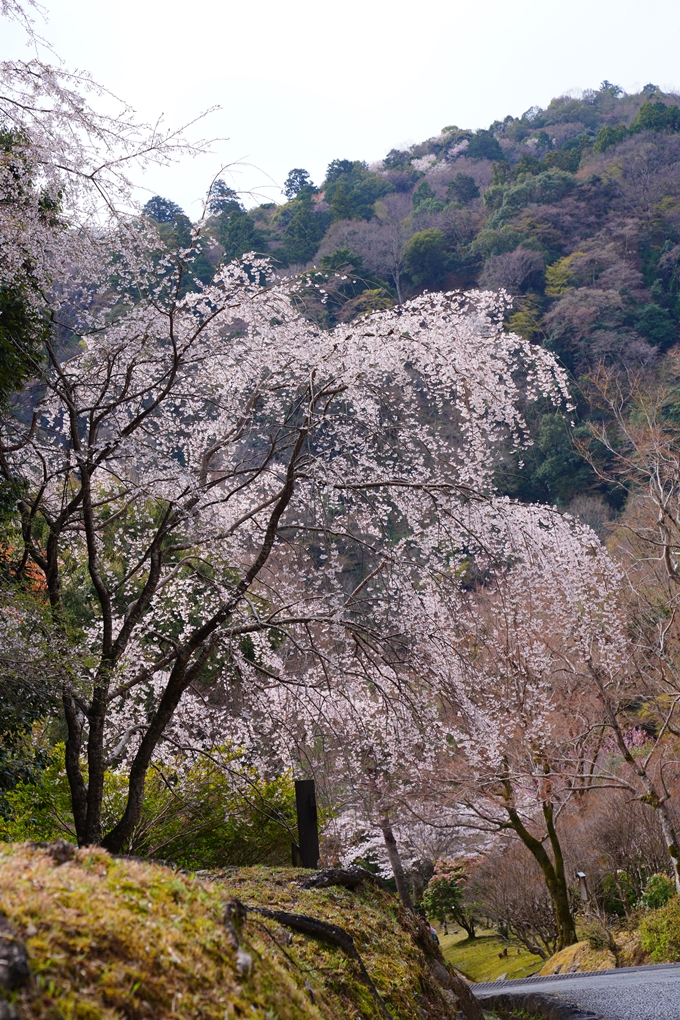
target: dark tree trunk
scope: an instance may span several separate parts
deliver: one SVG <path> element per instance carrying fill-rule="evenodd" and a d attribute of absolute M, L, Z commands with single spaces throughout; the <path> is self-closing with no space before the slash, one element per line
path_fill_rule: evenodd
<path fill-rule="evenodd" d="M 125 810 L 120 820 L 102 841 L 102 845 L 112 853 L 120 853 L 133 833 L 142 811 L 146 775 L 153 753 L 185 690 L 196 678 L 204 667 L 211 653 L 212 644 L 208 643 L 200 651 L 193 663 L 187 664 L 187 657 L 180 657 L 176 662 L 165 690 L 158 707 L 147 729 L 131 766 L 128 789 L 128 797 Z"/>
<path fill-rule="evenodd" d="M 71 793 L 72 807 L 77 838 L 79 845 L 85 845 L 87 810 L 87 789 L 80 768 L 80 754 L 82 745 L 84 718 L 70 695 L 64 694 L 62 699 L 68 734 L 65 747 L 65 767 Z"/>
<path fill-rule="evenodd" d="M 410 909 L 412 908 L 412 903 L 409 889 L 398 848 L 389 819 L 385 819 L 381 827 L 388 856 L 395 880 L 398 895 L 400 900 L 404 906 Z"/>
<path fill-rule="evenodd" d="M 515 809 L 509 806 L 506 807 L 511 826 L 534 857 L 542 871 L 544 879 L 553 903 L 558 932 L 557 951 L 575 943 L 577 939 L 574 920 L 571 911 L 561 848 L 554 825 L 552 804 L 543 803 L 543 812 L 548 828 L 548 834 L 555 857 L 554 865 L 542 842 L 527 831 Z"/>

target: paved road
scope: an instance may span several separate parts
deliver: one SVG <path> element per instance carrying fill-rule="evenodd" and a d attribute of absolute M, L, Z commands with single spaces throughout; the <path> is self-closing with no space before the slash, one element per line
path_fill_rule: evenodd
<path fill-rule="evenodd" d="M 484 993 L 499 991 L 514 993 L 538 992 L 568 1002 L 574 1003 L 583 1009 L 593 1011 L 604 1020 L 680 1020 L 680 963 L 652 966 L 500 982 L 473 986 L 475 992 Z"/>

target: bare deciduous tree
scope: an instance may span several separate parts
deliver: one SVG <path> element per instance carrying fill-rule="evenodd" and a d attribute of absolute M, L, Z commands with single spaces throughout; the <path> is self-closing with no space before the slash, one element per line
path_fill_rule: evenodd
<path fill-rule="evenodd" d="M 378 204 L 377 216 L 369 221 L 341 221 L 328 232 L 319 253 L 324 254 L 337 248 L 346 247 L 361 256 L 368 268 L 394 283 L 399 303 L 403 303 L 402 277 L 404 272 L 406 244 L 414 229 L 410 221 L 411 201 L 409 196 L 397 193 L 384 197 Z"/>

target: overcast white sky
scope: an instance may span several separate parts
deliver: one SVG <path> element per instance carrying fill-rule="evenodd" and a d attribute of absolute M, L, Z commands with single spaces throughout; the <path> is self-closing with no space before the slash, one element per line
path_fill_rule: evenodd
<path fill-rule="evenodd" d="M 253 165 L 235 170 L 233 185 L 239 189 L 259 188 L 262 199 L 280 200 L 280 186 L 291 167 L 305 167 L 319 183 L 331 158 L 378 160 L 392 147 L 426 139 L 448 124 L 477 128 L 510 114 L 517 116 L 534 104 L 545 106 L 552 97 L 573 89 L 596 87 L 604 77 L 630 91 L 650 81 L 668 89 L 679 87 L 680 1 L 676 0 L 424 0 L 417 2 L 362 0 L 277 2 L 273 0 L 203 0 L 199 3 L 173 0 L 44 0 L 50 12 L 48 24 L 41 29 L 69 66 L 88 69 L 98 81 L 129 101 L 144 119 L 155 119 L 161 112 L 174 125 L 217 103 L 221 107 L 198 132 L 229 140 L 216 143 L 213 155 L 149 174 L 141 182 L 150 194 L 159 193 L 178 202 L 195 219 L 208 182 L 223 164 L 243 161 Z M 20 31 L 0 21 L 0 58 L 26 56 Z"/>

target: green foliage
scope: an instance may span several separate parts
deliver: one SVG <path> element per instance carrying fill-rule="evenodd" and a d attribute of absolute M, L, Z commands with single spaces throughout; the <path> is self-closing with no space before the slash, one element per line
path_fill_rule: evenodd
<path fill-rule="evenodd" d="M 50 331 L 47 308 L 43 313 L 44 296 L 38 288 L 32 272 L 31 261 L 28 257 L 23 267 L 23 283 L 0 282 L 0 407 L 11 394 L 18 391 L 32 375 L 36 375 L 44 356 L 44 343 Z M 20 133 L 0 126 L 0 156 L 3 174 L 11 183 L 15 198 L 3 197 L 2 202 L 21 201 L 35 188 L 34 176 L 23 138 Z M 51 195 L 46 191 L 41 192 L 36 190 L 32 198 L 36 198 L 42 221 L 56 230 L 65 229 L 59 219 L 60 195 Z"/>
<path fill-rule="evenodd" d="M 636 316 L 635 325 L 638 332 L 653 345 L 663 351 L 674 344 L 677 340 L 677 329 L 667 308 L 661 308 L 658 304 L 652 303 L 644 306 Z"/>
<path fill-rule="evenodd" d="M 196 287 L 197 280 L 207 284 L 213 276 L 214 269 L 207 257 L 202 243 L 194 239 L 192 223 L 180 207 L 170 200 L 155 195 L 144 207 L 143 214 L 155 223 L 163 247 L 172 252 L 182 251 L 187 252 L 192 248 L 191 255 L 187 258 L 180 285 L 180 294 L 184 294 Z"/>
<path fill-rule="evenodd" d="M 305 169 L 299 168 L 294 168 L 289 173 L 284 183 L 283 194 L 290 200 L 298 196 L 301 192 L 305 191 L 311 193 L 315 190 L 313 183 L 309 174 Z"/>
<path fill-rule="evenodd" d="M 656 910 L 665 906 L 675 895 L 675 887 L 674 883 L 666 874 L 660 873 L 656 873 L 649 878 L 646 884 L 641 898 L 641 902 L 643 906 L 649 909 Z"/>
<path fill-rule="evenodd" d="M 637 898 L 635 886 L 631 877 L 625 870 L 621 869 L 614 874 L 606 874 L 602 881 L 603 904 L 607 914 L 623 917 L 636 904 Z"/>
<path fill-rule="evenodd" d="M 361 314 L 391 306 L 394 294 L 386 283 L 364 267 L 362 257 L 347 248 L 341 248 L 322 256 L 319 262 L 320 270 L 311 272 L 305 279 L 306 285 L 300 288 L 295 299 L 297 304 L 304 309 L 307 316 L 325 327 L 354 318 Z"/>
<path fill-rule="evenodd" d="M 631 125 L 631 132 L 647 130 L 658 132 L 667 130 L 675 132 L 680 130 L 680 108 L 676 106 L 668 106 L 659 100 L 654 102 L 648 101 L 641 106 L 637 116 Z"/>
<path fill-rule="evenodd" d="M 208 758 L 200 758 L 186 771 L 159 765 L 152 771 L 146 784 L 144 810 L 132 851 L 154 857 L 160 856 L 184 868 L 220 868 L 234 865 L 285 864 L 290 860 L 290 844 L 295 838 L 295 796 L 293 779 L 288 774 L 269 780 L 263 779 L 233 751 L 215 749 Z"/>
<path fill-rule="evenodd" d="M 334 160 L 328 166 L 324 191 L 325 199 L 330 207 L 332 219 L 370 219 L 374 213 L 374 203 L 394 189 L 387 180 L 376 173 L 369 171 L 366 163 L 362 161 Z"/>
<path fill-rule="evenodd" d="M 30 377 L 36 374 L 44 356 L 44 343 L 48 336 L 50 329 L 48 319 L 36 309 L 29 299 L 26 289 L 4 287 L 0 287 L 0 405 L 14 392 L 18 391 Z"/>
<path fill-rule="evenodd" d="M 70 790 L 64 767 L 64 744 L 58 744 L 47 751 L 47 759 L 41 772 L 21 780 L 15 784 L 13 789 L 5 794 L 5 815 L 0 821 L 0 841 L 11 842 L 38 841 L 52 841 L 59 838 L 70 840 L 75 840 L 75 829 L 72 816 Z"/>
<path fill-rule="evenodd" d="M 474 199 L 480 196 L 480 190 L 474 179 L 469 175 L 462 173 L 458 173 L 453 181 L 449 182 L 447 189 L 447 197 L 451 200 L 457 200 L 461 205 L 465 205 Z"/>
<path fill-rule="evenodd" d="M 160 857 L 186 868 L 220 868 L 233 865 L 287 864 L 296 826 L 294 783 L 289 774 L 264 780 L 234 749 L 222 748 L 188 766 L 179 760 L 176 767 L 155 763 L 147 778 L 142 816 L 127 851 L 141 856 Z M 75 839 L 69 787 L 64 765 L 64 744 L 57 744 L 52 750 L 43 749 L 47 760 L 42 770 L 18 782 L 5 794 L 6 816 L 0 819 L 0 840 L 9 842 L 50 841 L 59 838 Z M 127 775 L 124 769 L 108 770 L 105 777 L 104 826 L 112 825 L 121 813 L 127 793 Z"/>
<path fill-rule="evenodd" d="M 576 258 L 583 255 L 583 252 L 576 251 L 546 267 L 545 276 L 545 292 L 548 297 L 560 297 L 574 284 L 573 263 Z"/>
<path fill-rule="evenodd" d="M 430 212 L 438 212 L 443 209 L 444 203 L 437 199 L 435 194 L 428 182 L 424 181 L 415 189 L 413 196 L 413 208 L 415 213 Z"/>
<path fill-rule="evenodd" d="M 177 204 L 170 200 L 159 196 L 155 196 L 147 202 L 143 208 L 143 212 L 148 218 L 153 220 L 159 224 L 172 224 L 178 217 L 186 217 L 183 211 Z"/>
<path fill-rule="evenodd" d="M 508 322 L 508 329 L 531 341 L 539 341 L 544 334 L 542 323 L 542 314 L 540 300 L 536 294 L 528 294 L 521 299 L 521 304 L 517 311 L 511 316 Z"/>
<path fill-rule="evenodd" d="M 494 161 L 499 161 L 504 159 L 503 151 L 499 143 L 494 134 L 491 130 L 479 129 L 471 138 L 466 152 L 466 156 L 471 159 L 476 160 L 486 159 Z"/>
<path fill-rule="evenodd" d="M 616 946 L 611 933 L 603 923 L 597 918 L 592 918 L 583 926 L 582 933 L 583 940 L 588 942 L 590 949 L 597 951 L 607 950 L 616 953 Z"/>
<path fill-rule="evenodd" d="M 400 169 L 409 167 L 410 156 L 410 152 L 406 150 L 401 150 L 393 149 L 388 152 L 383 161 L 385 168 L 390 169 Z"/>
<path fill-rule="evenodd" d="M 208 212 L 213 215 L 218 215 L 224 211 L 240 205 L 237 194 L 232 188 L 228 187 L 223 180 L 218 179 L 213 182 L 210 188 L 208 196 Z"/>
<path fill-rule="evenodd" d="M 639 928 L 641 946 L 651 957 L 655 963 L 680 961 L 680 899 L 674 895 L 664 906 L 652 912 L 641 920 Z"/>
<path fill-rule="evenodd" d="M 464 897 L 468 874 L 469 862 L 464 859 L 459 860 L 443 860 L 435 863 L 434 872 L 423 895 L 423 904 L 428 916 L 437 920 L 444 926 L 451 920 L 462 926 L 470 938 L 475 938 L 476 920 L 473 911 L 465 904 Z"/>
<path fill-rule="evenodd" d="M 220 200 L 221 206 L 220 212 L 212 229 L 214 235 L 224 249 L 222 258 L 227 263 L 238 259 L 247 253 L 252 252 L 262 253 L 267 250 L 267 242 L 264 233 L 258 229 L 252 219 L 240 203 L 234 199 L 224 198 Z"/>
<path fill-rule="evenodd" d="M 496 483 L 500 490 L 506 494 L 526 502 L 542 502 L 564 506 L 580 493 L 598 491 L 598 480 L 593 470 L 577 451 L 573 440 L 589 434 L 587 425 L 572 427 L 567 419 L 557 411 L 544 414 L 540 414 L 531 422 L 533 442 L 529 449 L 522 452 L 521 459 L 515 454 L 508 462 L 500 464 L 496 472 Z"/>
<path fill-rule="evenodd" d="M 281 246 L 273 250 L 272 255 L 284 265 L 304 264 L 310 261 L 315 255 L 329 223 L 328 214 L 317 213 L 311 198 L 311 193 L 303 189 L 296 199 L 289 202 L 278 211 L 273 220 L 275 225 L 284 225 L 281 237 Z"/>
<path fill-rule="evenodd" d="M 501 226 L 529 204 L 549 205 L 560 201 L 577 185 L 571 174 L 556 168 L 552 168 L 535 175 L 528 173 L 521 176 L 516 183 L 492 185 L 485 193 L 484 202 L 494 212 L 488 224 L 493 227 Z"/>
<path fill-rule="evenodd" d="M 596 152 L 602 152 L 615 145 L 619 144 L 629 133 L 625 126 L 621 125 L 613 126 L 607 125 L 601 129 L 596 138 L 593 147 Z"/>
<path fill-rule="evenodd" d="M 577 452 L 573 444 L 572 429 L 564 416 L 557 412 L 542 415 L 538 436 L 538 447 L 542 455 L 542 460 L 535 470 L 536 481 L 545 487 L 550 494 L 552 502 L 564 504 L 585 488 L 587 483 L 592 477 L 592 469 Z"/>
<path fill-rule="evenodd" d="M 556 151 L 548 152 L 543 161 L 546 167 L 551 168 L 556 168 L 569 173 L 575 173 L 579 168 L 583 152 L 590 144 L 590 140 L 587 135 L 581 135 L 578 140 L 573 140 L 577 143 L 570 146 L 567 142 L 562 149 Z"/>
<path fill-rule="evenodd" d="M 52 707 L 48 698 L 43 693 L 9 691 L 3 684 L 0 688 L 0 816 L 8 817 L 12 810 L 10 802 L 13 792 L 19 784 L 32 784 L 40 782 L 42 772 L 50 761 L 51 750 L 44 740 L 38 739 L 34 729 L 37 722 L 43 718 Z"/>
<path fill-rule="evenodd" d="M 527 235 L 517 227 L 508 223 L 498 229 L 486 227 L 481 229 L 470 245 L 470 252 L 485 260 L 494 255 L 503 254 L 515 250 L 523 241 L 527 240 Z"/>
<path fill-rule="evenodd" d="M 441 230 L 434 228 L 428 228 L 412 235 L 405 248 L 405 262 L 406 268 L 415 285 L 419 286 L 424 284 L 435 287 L 442 282 L 446 271 L 446 237 Z"/>

